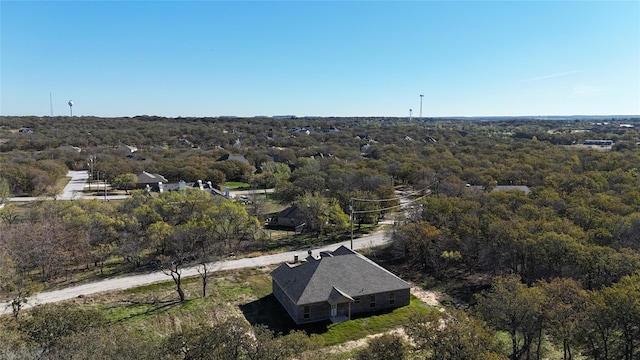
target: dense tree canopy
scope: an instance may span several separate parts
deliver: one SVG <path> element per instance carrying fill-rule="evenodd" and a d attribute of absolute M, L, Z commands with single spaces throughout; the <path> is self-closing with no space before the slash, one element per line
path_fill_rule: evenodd
<path fill-rule="evenodd" d="M 469 313 L 455 312 L 417 319 L 407 330 L 426 358 L 530 358 L 543 356 L 542 342 L 549 339 L 559 345 L 566 360 L 579 354 L 596 359 L 636 359 L 640 351 L 638 327 L 638 292 L 640 255 L 640 119 L 572 120 L 511 119 L 486 121 L 462 119 L 431 119 L 413 122 L 386 118 L 319 119 L 223 118 L 165 118 L 143 116 L 132 118 L 0 117 L 0 205 L 10 196 L 52 196 L 69 169 L 90 171 L 91 177 L 128 190 L 133 174 L 143 171 L 162 174 L 171 181 L 209 181 L 220 189 L 227 180 L 248 182 L 255 190 L 275 188 L 273 197 L 284 205 L 297 204 L 303 211 L 308 231 L 325 236 L 346 235 L 350 213 L 358 229 L 365 224 L 374 224 L 398 203 L 395 191 L 402 187 L 421 194 L 391 232 L 393 257 L 412 271 L 445 280 L 456 274 L 486 274 L 494 278 L 491 288 L 471 301 Z M 102 269 L 108 261 L 119 260 L 134 269 L 162 268 L 177 277 L 181 266 L 261 247 L 258 216 L 264 216 L 256 198 L 252 208 L 196 191 L 155 194 L 134 191 L 126 201 L 115 203 L 92 201 L 41 201 L 20 208 L 8 203 L 0 211 L 0 267 L 4 281 L 3 296 L 19 305 L 30 292 L 65 275 L 66 269 L 94 266 Z M 210 353 L 218 351 L 213 340 L 224 338 L 211 328 L 207 336 L 199 337 L 186 330 L 170 339 Z M 362 357 L 388 350 L 402 355 L 406 344 L 386 336 L 357 354 Z M 227 341 L 249 341 L 237 347 L 252 359 L 257 345 L 239 335 Z M 496 349 L 494 330 L 509 335 L 509 352 Z M 270 343 L 261 352 L 287 357 L 287 345 Z M 250 162 L 216 161 L 224 154 L 241 154 Z M 613 141 L 611 148 L 581 144 L 588 139 Z M 53 357 L 58 344 L 38 345 Z M 527 186 L 530 192 L 514 189 L 503 192 L 499 186 Z M 182 347 L 175 347 L 174 358 L 189 358 Z M 120 147 L 125 144 L 139 148 L 135 153 L 124 153 Z M 117 352 L 111 344 L 95 345 L 107 352 Z M 257 330 L 256 334 L 267 339 L 272 335 Z M 462 345 L 449 347 L 452 338 Z M 463 328 L 475 329 L 470 335 Z"/>

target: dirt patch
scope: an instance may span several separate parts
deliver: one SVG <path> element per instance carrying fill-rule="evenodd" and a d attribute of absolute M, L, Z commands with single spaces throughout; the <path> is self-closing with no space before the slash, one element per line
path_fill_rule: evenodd
<path fill-rule="evenodd" d="M 443 295 L 442 293 L 435 291 L 429 291 L 421 289 L 417 286 L 413 286 L 411 289 L 411 293 L 417 298 L 429 306 L 438 307 L 442 306 L 439 299 L 442 299 Z"/>
<path fill-rule="evenodd" d="M 340 344 L 334 345 L 324 349 L 327 353 L 336 354 L 347 352 L 352 350 L 366 346 L 371 339 L 379 337 L 385 334 L 396 335 L 402 337 L 405 341 L 409 341 L 409 339 L 402 327 L 399 327 L 383 333 L 373 334 L 357 340 L 348 341 Z"/>

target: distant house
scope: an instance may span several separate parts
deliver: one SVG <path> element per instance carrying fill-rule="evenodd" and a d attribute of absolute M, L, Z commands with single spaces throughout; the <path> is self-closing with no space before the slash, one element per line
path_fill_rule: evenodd
<path fill-rule="evenodd" d="M 525 195 L 529 195 L 531 191 L 529 187 L 527 186 L 522 186 L 516 185 L 512 186 L 506 185 L 498 185 L 493 188 L 492 191 L 521 191 L 525 193 Z"/>
<path fill-rule="evenodd" d="M 153 192 L 160 192 L 183 191 L 186 189 L 197 189 L 208 192 L 212 195 L 227 197 L 224 193 L 212 185 L 211 181 L 204 183 L 200 180 L 195 182 L 188 183 L 181 179 L 178 183 L 159 183 L 156 185 L 150 186 L 149 190 Z"/>
<path fill-rule="evenodd" d="M 297 205 L 293 205 L 285 209 L 278 213 L 275 217 L 269 224 L 270 227 L 280 228 L 284 229 L 300 231 L 305 224 L 305 215 Z"/>
<path fill-rule="evenodd" d="M 583 143 L 583 145 L 594 146 L 611 146 L 613 145 L 613 141 L 611 140 L 585 140 Z"/>
<path fill-rule="evenodd" d="M 235 155 L 227 153 L 228 154 L 225 154 L 216 160 L 217 161 L 222 161 L 233 160 L 238 161 L 247 165 L 251 165 L 247 159 L 244 156 L 240 155 Z"/>
<path fill-rule="evenodd" d="M 138 149 L 137 147 L 133 146 L 125 145 L 121 145 L 123 146 L 118 147 L 118 150 L 123 152 L 127 154 L 131 154 L 137 151 Z"/>
<path fill-rule="evenodd" d="M 410 284 L 358 253 L 343 246 L 332 252 L 322 252 L 315 258 L 310 250 L 306 261 L 300 264 L 283 264 L 271 272 L 273 293 L 296 324 L 301 324 L 327 320 L 338 321 L 350 319 L 353 314 L 369 313 L 406 306 L 410 301 Z"/>
<path fill-rule="evenodd" d="M 159 174 L 153 174 L 146 172 L 141 173 L 137 174 L 136 188 L 143 189 L 149 187 L 157 186 L 162 184 L 166 184 L 168 182 L 166 178 Z"/>
<path fill-rule="evenodd" d="M 524 192 L 525 195 L 529 195 L 531 191 L 528 186 L 516 185 L 498 185 L 491 188 L 491 192 L 502 191 L 519 191 Z M 481 186 L 473 186 L 468 183 L 467 188 L 474 193 L 479 193 L 485 190 L 485 187 Z"/>
<path fill-rule="evenodd" d="M 255 166 L 251 165 L 249 161 L 242 155 L 236 155 L 227 153 L 222 156 L 215 161 L 223 161 L 234 160 L 239 162 L 250 166 L 254 174 L 257 170 Z"/>

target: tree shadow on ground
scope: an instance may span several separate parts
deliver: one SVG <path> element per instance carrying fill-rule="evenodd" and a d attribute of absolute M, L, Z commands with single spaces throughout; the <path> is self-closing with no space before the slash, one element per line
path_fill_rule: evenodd
<path fill-rule="evenodd" d="M 122 314 L 122 317 L 116 320 L 116 322 L 120 322 L 130 320 L 135 318 L 157 314 L 165 312 L 175 307 L 180 306 L 184 304 L 177 300 L 170 300 L 166 301 L 156 301 L 148 303 L 146 302 L 137 302 L 129 301 L 126 305 L 122 304 L 114 305 L 114 309 L 115 307 L 126 310 L 126 314 Z"/>
<path fill-rule="evenodd" d="M 321 334 L 328 330 L 329 321 L 323 321 L 309 324 L 297 325 L 278 301 L 272 293 L 259 299 L 249 303 L 238 306 L 247 320 L 253 326 L 262 325 L 277 333 L 287 334 L 293 330 L 299 330 L 304 331 L 308 334 Z"/>

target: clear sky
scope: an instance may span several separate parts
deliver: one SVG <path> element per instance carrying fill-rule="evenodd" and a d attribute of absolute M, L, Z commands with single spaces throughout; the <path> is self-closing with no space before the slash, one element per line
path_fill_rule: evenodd
<path fill-rule="evenodd" d="M 290 114 L 300 116 L 408 116 L 411 107 L 416 118 L 420 111 L 420 94 L 423 94 L 423 116 L 591 115 L 640 115 L 640 1 L 372 1 L 252 1 L 1 1 L 0 115 L 50 115 L 50 93 L 54 115 L 69 115 L 68 100 L 74 100 L 73 115 L 116 116 L 155 115 L 164 116 L 249 116 Z"/>

